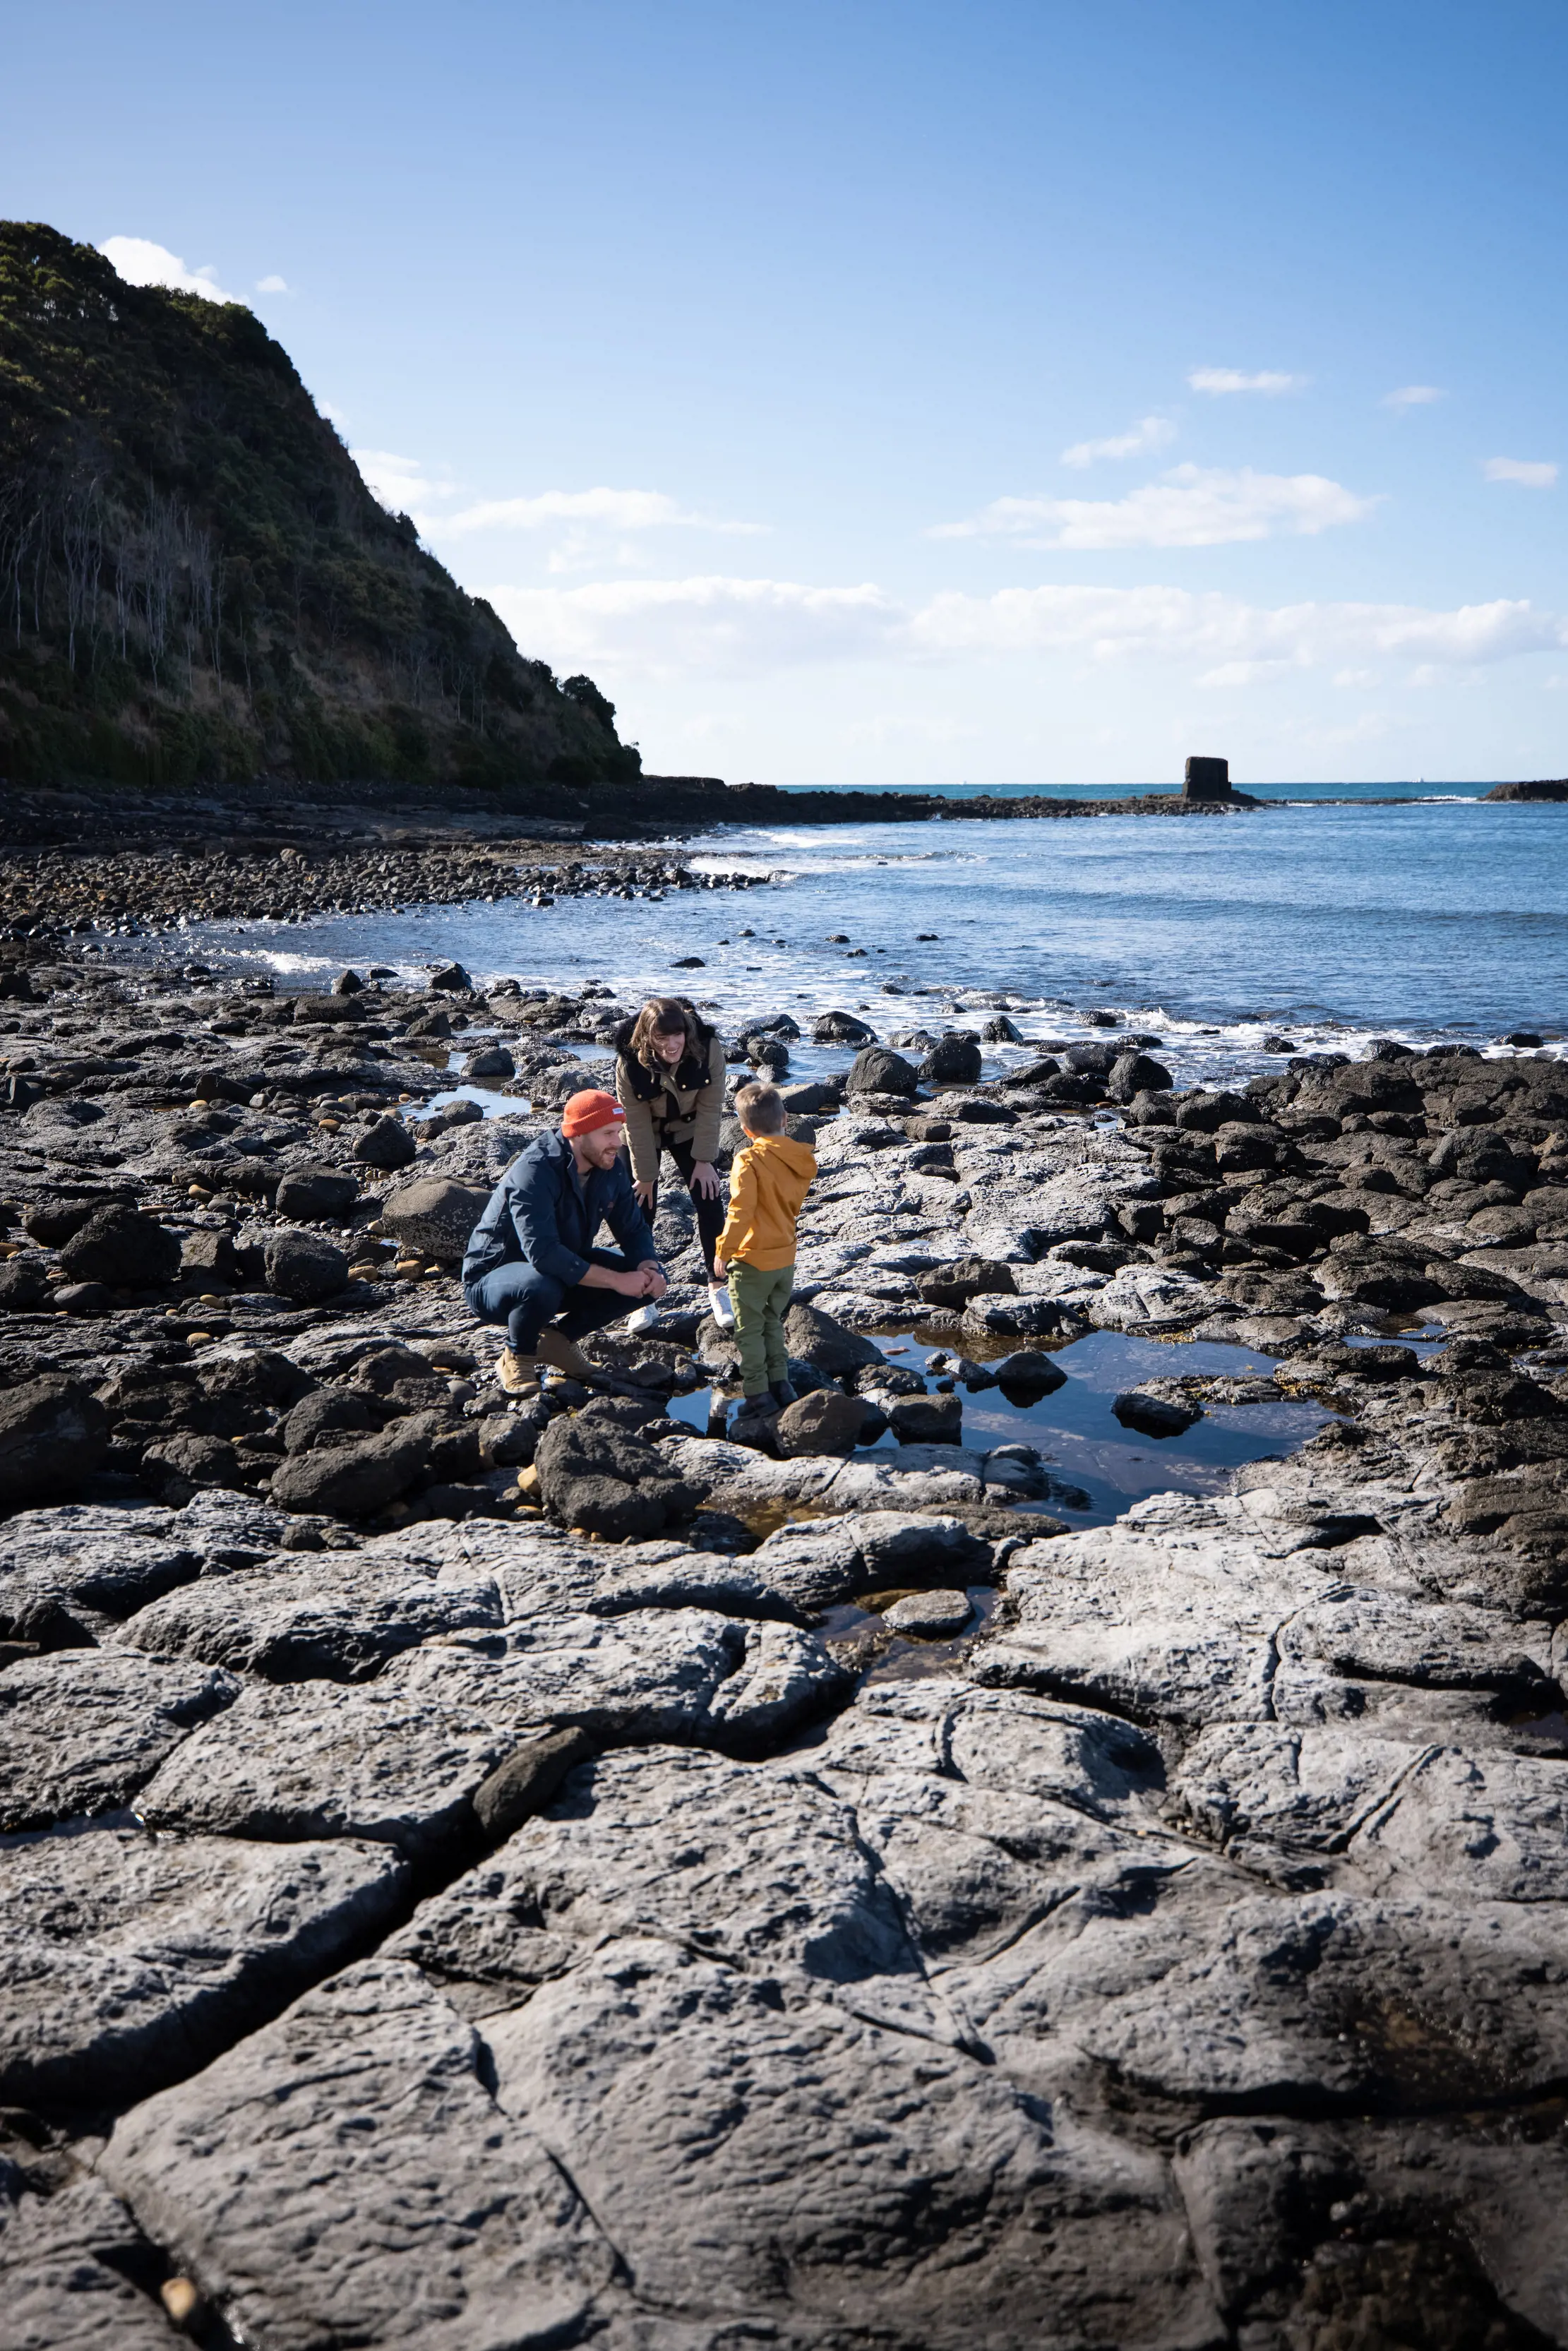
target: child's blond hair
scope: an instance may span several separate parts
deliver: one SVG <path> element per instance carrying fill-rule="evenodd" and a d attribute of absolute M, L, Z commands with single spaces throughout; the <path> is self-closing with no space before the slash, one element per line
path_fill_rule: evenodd
<path fill-rule="evenodd" d="M 783 1133 L 785 1125 L 785 1111 L 781 1095 L 776 1087 L 768 1083 L 750 1082 L 738 1089 L 736 1097 L 736 1112 L 747 1132 L 758 1136 L 773 1136 Z"/>

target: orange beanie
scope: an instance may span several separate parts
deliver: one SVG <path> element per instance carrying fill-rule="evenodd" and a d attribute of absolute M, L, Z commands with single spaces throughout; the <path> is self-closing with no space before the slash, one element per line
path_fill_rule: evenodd
<path fill-rule="evenodd" d="M 562 1132 L 569 1140 L 583 1135 L 610 1124 L 624 1124 L 626 1112 L 609 1092 L 599 1090 L 585 1090 L 573 1094 L 566 1102 L 562 1123 Z"/>

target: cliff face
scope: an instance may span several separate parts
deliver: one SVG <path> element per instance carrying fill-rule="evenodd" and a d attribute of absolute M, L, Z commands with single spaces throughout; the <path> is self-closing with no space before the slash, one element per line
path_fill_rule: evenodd
<path fill-rule="evenodd" d="M 166 787 L 277 776 L 296 780 L 487 785 L 634 780 L 641 762 L 615 736 L 612 707 L 587 677 L 558 684 L 546 664 L 523 659 L 494 611 L 465 593 L 418 543 L 413 524 L 379 506 L 283 350 L 246 308 L 126 285 L 101 256 L 42 225 L 0 223 L 0 782 L 45 783 L 79 778 Z"/>

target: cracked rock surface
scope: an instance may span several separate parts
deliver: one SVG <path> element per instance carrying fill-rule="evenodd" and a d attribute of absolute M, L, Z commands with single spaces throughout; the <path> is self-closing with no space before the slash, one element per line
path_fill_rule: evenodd
<path fill-rule="evenodd" d="M 1333 1417 L 1300 1452 L 1239 1470 L 1225 1494 L 1156 1493 L 1110 1525 L 1068 1532 L 1077 1499 L 1034 1448 L 920 1442 L 782 1458 L 666 1422 L 665 1404 L 722 1366 L 687 1219 L 660 1208 L 677 1280 L 663 1334 L 596 1340 L 597 1385 L 507 1399 L 448 1273 L 400 1256 L 396 1185 L 485 1189 L 538 1120 L 401 1122 L 396 1099 L 440 1091 L 455 1013 L 533 1085 L 604 1032 L 591 999 L 354 993 L 329 1018 L 186 980 L 173 1003 L 60 967 L 17 997 L 1 1142 L 18 1223 L 0 1309 L 0 1451 L 14 1507 L 0 1537 L 0 2333 L 29 2351 L 174 2345 L 160 2287 L 193 2282 L 196 2340 L 276 2351 L 508 2351 L 591 2344 L 611 2351 L 1374 2351 L 1568 2347 L 1568 1080 L 1544 1057 L 1320 1058 L 1234 1095 L 1143 1091 L 1098 1130 L 1092 1072 L 875 1100 L 821 1119 L 790 1334 L 803 1374 L 890 1416 L 921 1388 L 874 1335 L 918 1327 L 976 1388 L 1092 1330 L 1231 1341 L 1273 1361 L 1269 1377 L 1140 1380 L 1128 1411 L 1188 1424 L 1211 1402 L 1315 1398 Z M 49 1280 L 94 1217 L 143 1284 Z M 284 1281 L 290 1203 L 331 1208 L 307 1227 L 328 1295 Z M 658 1509 L 570 1499 L 648 1455 Z M 389 1118 L 412 1152 L 384 1182 L 357 1143 Z"/>

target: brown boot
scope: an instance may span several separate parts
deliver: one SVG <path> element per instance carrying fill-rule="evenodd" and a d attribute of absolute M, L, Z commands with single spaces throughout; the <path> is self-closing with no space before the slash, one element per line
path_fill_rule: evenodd
<path fill-rule="evenodd" d="M 508 1346 L 503 1350 L 497 1361 L 496 1373 L 498 1383 L 508 1394 L 524 1394 L 536 1391 L 539 1382 L 538 1359 L 538 1355 L 519 1355 Z"/>
<path fill-rule="evenodd" d="M 579 1381 L 587 1382 L 598 1376 L 597 1368 L 575 1343 L 559 1332 L 548 1326 L 540 1333 L 538 1344 L 538 1360 Z"/>

